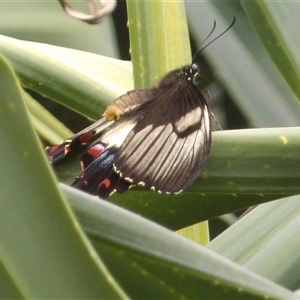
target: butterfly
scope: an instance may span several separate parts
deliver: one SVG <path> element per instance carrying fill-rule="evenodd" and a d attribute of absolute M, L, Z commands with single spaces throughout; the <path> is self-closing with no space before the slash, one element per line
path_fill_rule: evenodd
<path fill-rule="evenodd" d="M 177 193 L 189 187 L 199 175 L 207 159 L 211 144 L 211 112 L 206 100 L 194 83 L 200 75 L 196 63 L 170 72 L 163 78 L 158 86 L 148 90 L 136 90 L 130 91 L 118 98 L 106 108 L 102 119 L 58 145 L 47 147 L 46 151 L 50 162 L 55 163 L 59 161 L 68 153 L 83 143 L 87 142 L 91 137 L 107 128 L 110 129 L 90 145 L 82 157 L 82 173 L 73 181 L 72 186 L 106 199 L 112 192 L 125 192 L 130 186 L 141 185 L 160 192 Z"/>
<path fill-rule="evenodd" d="M 66 140 L 59 145 L 47 147 L 46 152 L 51 163 L 55 163 L 63 159 L 65 155 L 94 136 L 106 130 L 103 134 L 88 147 L 81 160 L 82 172 L 73 182 L 71 186 L 105 199 L 115 192 L 121 193 L 136 185 L 140 185 L 159 192 L 168 193 L 178 193 L 190 187 L 201 172 L 207 160 L 211 145 L 212 137 L 212 114 L 209 106 L 204 96 L 196 86 L 200 78 L 199 69 L 197 65 L 193 63 L 167 73 L 157 86 L 151 89 L 133 90 L 119 97 L 108 106 L 100 120 Z"/>

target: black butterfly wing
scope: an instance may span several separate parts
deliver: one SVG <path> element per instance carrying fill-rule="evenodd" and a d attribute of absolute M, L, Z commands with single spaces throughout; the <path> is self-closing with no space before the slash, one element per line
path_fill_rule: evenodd
<path fill-rule="evenodd" d="M 121 193 L 126 191 L 133 184 L 122 178 L 114 169 L 114 162 L 116 154 L 119 148 L 124 140 L 135 125 L 140 116 L 136 111 L 140 105 L 148 101 L 150 101 L 155 97 L 156 89 L 151 90 L 139 90 L 131 91 L 115 100 L 112 104 L 108 106 L 104 114 L 108 116 L 114 116 L 110 119 L 118 119 L 123 116 L 122 120 L 115 122 L 113 126 L 90 146 L 83 155 L 81 161 L 83 171 L 75 180 L 72 184 L 72 186 L 87 192 L 91 194 L 100 196 L 102 198 L 106 198 L 110 195 L 115 192 Z"/>
<path fill-rule="evenodd" d="M 185 80 L 178 80 L 173 87 L 161 92 L 153 101 L 146 103 L 138 109 L 135 113 L 139 118 L 135 126 L 128 135 L 117 152 L 114 164 L 117 171 L 123 179 L 163 192 L 178 192 L 190 186 L 197 177 L 201 171 L 207 158 L 211 142 L 211 125 L 210 112 L 204 97 L 198 89 L 192 83 Z"/>
<path fill-rule="evenodd" d="M 124 115 L 134 110 L 142 104 L 155 98 L 157 93 L 157 89 L 153 87 L 153 89 L 146 90 L 148 89 L 142 90 L 135 90 L 129 91 L 125 94 L 121 96 L 114 101 L 109 105 L 107 107 L 103 115 L 107 120 L 118 120 Z"/>
<path fill-rule="evenodd" d="M 50 162 L 54 164 L 62 160 L 67 154 L 71 152 L 79 146 L 84 143 L 88 142 L 91 138 L 112 125 L 116 120 L 120 119 L 120 117 L 130 112 L 138 107 L 139 105 L 152 99 L 155 97 L 156 89 L 152 89 L 150 90 L 137 90 L 129 91 L 125 94 L 116 99 L 114 102 L 107 107 L 103 115 L 104 117 L 91 125 L 65 140 L 61 144 L 57 145 L 49 146 L 45 149 L 47 155 Z"/>
<path fill-rule="evenodd" d="M 100 143 L 98 143 L 89 148 L 89 149 L 83 156 L 83 164 L 87 166 L 80 175 L 75 180 L 71 185 L 72 186 L 89 193 L 95 195 L 97 195 L 104 199 L 110 196 L 114 192 L 121 193 L 127 191 L 130 186 L 130 183 L 123 179 L 115 172 L 113 168 L 113 164 L 115 157 L 115 153 L 114 149 L 105 148 L 105 146 Z M 93 161 L 86 161 L 90 159 Z"/>
<path fill-rule="evenodd" d="M 79 146 L 84 143 L 90 140 L 93 136 L 102 131 L 108 127 L 112 124 L 112 122 L 102 118 L 88 127 L 77 133 L 71 137 L 65 140 L 60 144 L 46 147 L 45 151 L 50 162 L 54 164 L 62 160 L 67 154 L 71 152 Z"/>

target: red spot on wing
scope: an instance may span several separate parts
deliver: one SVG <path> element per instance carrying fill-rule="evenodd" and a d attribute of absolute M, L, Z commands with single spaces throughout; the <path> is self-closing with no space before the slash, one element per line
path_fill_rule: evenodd
<path fill-rule="evenodd" d="M 86 142 L 87 141 L 94 135 L 94 131 L 89 132 L 85 133 L 81 135 L 80 134 L 79 141 L 81 144 Z"/>
<path fill-rule="evenodd" d="M 87 153 L 93 157 L 94 158 L 98 157 L 103 151 L 104 150 L 104 146 L 101 144 L 97 144 L 93 146 L 89 149 L 88 149 Z"/>
<path fill-rule="evenodd" d="M 110 184 L 111 186 L 111 181 L 107 178 L 105 179 L 101 182 L 100 183 L 98 186 L 104 185 L 106 188 L 109 188 Z"/>
<path fill-rule="evenodd" d="M 82 170 L 86 169 L 93 161 L 102 155 L 104 150 L 105 150 L 105 145 L 101 144 L 102 143 L 98 143 L 93 145 L 82 155 L 81 162 Z"/>
<path fill-rule="evenodd" d="M 58 147 L 59 149 L 59 145 L 54 145 L 56 146 L 51 146 L 46 148 L 46 149 L 48 153 L 51 153 L 57 150 Z"/>

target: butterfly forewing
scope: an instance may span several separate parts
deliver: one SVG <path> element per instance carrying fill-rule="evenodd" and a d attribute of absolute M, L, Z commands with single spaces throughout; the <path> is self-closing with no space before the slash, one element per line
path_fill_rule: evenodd
<path fill-rule="evenodd" d="M 156 98 L 137 109 L 135 113 L 139 118 L 135 126 L 130 132 L 116 153 L 116 158 L 114 162 L 115 168 L 123 178 L 131 180 L 135 184 L 139 183 L 151 188 L 164 192 L 177 192 L 189 186 L 199 174 L 206 160 L 209 151 L 211 140 L 211 128 L 210 114 L 205 99 L 198 89 L 192 83 L 183 78 L 179 77 L 175 83 L 167 90 L 161 89 Z"/>
<path fill-rule="evenodd" d="M 102 118 L 83 130 L 77 133 L 71 137 L 65 140 L 58 145 L 50 146 L 46 147 L 45 151 L 47 155 L 50 162 L 54 164 L 60 161 L 69 153 L 74 151 L 78 147 L 84 143 L 88 142 L 93 136 L 104 130 L 108 127 L 113 123 L 104 118 Z"/>
<path fill-rule="evenodd" d="M 77 147 L 86 142 L 94 136 L 101 132 L 112 125 L 114 120 L 115 121 L 119 120 L 122 116 L 138 107 L 143 103 L 151 100 L 155 97 L 156 89 L 149 90 L 137 90 L 129 91 L 125 94 L 116 99 L 113 103 L 108 106 L 103 114 L 104 118 L 102 118 L 83 130 L 75 134 L 71 137 L 65 140 L 58 145 L 50 146 L 46 147 L 46 153 L 50 162 L 54 164 L 60 161 L 69 153 L 74 151 Z"/>
<path fill-rule="evenodd" d="M 135 90 L 129 91 L 125 94 L 116 99 L 112 104 L 108 105 L 103 115 L 109 120 L 118 120 L 124 115 L 130 112 L 138 107 L 148 101 L 150 101 L 156 97 L 156 88 L 149 90 Z"/>

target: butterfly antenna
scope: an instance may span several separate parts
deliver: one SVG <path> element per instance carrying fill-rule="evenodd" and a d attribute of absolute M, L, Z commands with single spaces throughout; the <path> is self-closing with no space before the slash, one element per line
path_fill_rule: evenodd
<path fill-rule="evenodd" d="M 212 34 L 214 31 L 216 27 L 216 22 L 214 19 L 214 24 L 212 29 L 208 35 L 202 42 L 199 47 L 201 47 L 205 42 Z"/>
<path fill-rule="evenodd" d="M 236 18 L 234 17 L 232 22 L 228 28 L 216 37 L 206 45 L 202 48 L 198 49 L 194 55 L 192 60 L 194 60 L 195 57 L 205 49 L 216 40 L 226 33 L 234 24 L 236 20 Z M 203 44 L 211 35 L 215 29 L 216 27 L 216 21 L 214 21 L 214 25 L 213 28 L 209 34 L 202 43 Z"/>

